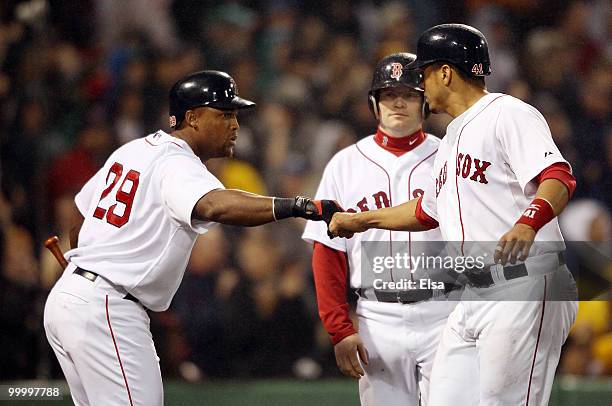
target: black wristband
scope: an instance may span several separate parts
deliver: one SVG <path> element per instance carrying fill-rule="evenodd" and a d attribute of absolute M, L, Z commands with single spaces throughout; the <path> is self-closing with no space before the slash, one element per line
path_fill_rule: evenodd
<path fill-rule="evenodd" d="M 275 220 L 281 220 L 286 218 L 293 217 L 294 213 L 293 213 L 295 202 L 295 198 L 281 198 L 275 197 L 273 200 L 273 212 Z"/>

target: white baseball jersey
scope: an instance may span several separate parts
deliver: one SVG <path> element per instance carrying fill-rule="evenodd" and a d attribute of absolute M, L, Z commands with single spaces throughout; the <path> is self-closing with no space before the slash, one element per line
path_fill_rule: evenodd
<path fill-rule="evenodd" d="M 148 136 L 135 140 L 122 146 L 113 153 L 96 175 L 89 180 L 75 198 L 76 204 L 85 220 L 79 234 L 79 247 L 66 253 L 66 258 L 81 268 L 94 272 L 131 293 L 146 307 L 155 311 L 166 310 L 181 282 L 196 236 L 204 233 L 214 224 L 191 219 L 193 209 L 198 200 L 211 190 L 223 188 L 221 182 L 210 173 L 186 142 L 161 131 Z"/>
<path fill-rule="evenodd" d="M 422 277 L 418 272 L 411 276 L 411 270 L 395 268 L 393 274 L 376 274 L 370 263 L 362 265 L 362 260 L 369 261 L 372 255 L 393 256 L 397 254 L 418 255 L 433 242 L 441 239 L 439 229 L 416 233 L 372 229 L 348 239 L 340 238 L 328 239 L 325 223 L 309 221 L 302 237 L 309 242 L 317 241 L 334 249 L 347 253 L 350 273 L 350 283 L 353 288 L 363 288 L 356 310 L 359 324 L 359 333 L 369 353 L 369 364 L 363 366 L 366 375 L 359 380 L 360 401 L 362 405 L 392 405 L 414 406 L 427 403 L 431 368 L 441 332 L 446 320 L 457 303 L 448 301 L 424 301 L 412 304 L 377 302 L 373 289 L 394 290 L 378 287 L 373 282 L 376 277 L 395 282 L 410 278 L 416 280 Z M 422 195 L 425 184 L 430 178 L 435 155 L 440 141 L 434 136 L 427 135 L 413 141 L 422 143 L 398 157 L 377 143 L 375 136 L 370 136 L 343 150 L 334 156 L 325 169 L 316 197 L 337 200 L 346 211 L 360 212 L 398 205 Z M 364 247 L 364 243 L 376 244 L 377 248 L 371 251 Z"/>
<path fill-rule="evenodd" d="M 560 285 L 572 292 L 575 288 L 571 274 L 556 253 L 565 247 L 555 218 L 540 230 L 525 265 L 529 275 L 505 281 L 502 272 L 490 272 L 496 284 L 490 287 L 466 286 L 462 300 L 450 316 L 441 337 L 432 369 L 430 399 L 431 404 L 449 406 L 458 404 L 533 405 L 543 406 L 547 404 L 561 348 L 576 315 L 576 301 L 551 299 Z M 449 124 L 446 135 L 439 147 L 434 166 L 434 173 L 427 186 L 422 203 L 423 210 L 438 221 L 445 240 L 461 242 L 461 252 L 466 241 L 497 242 L 503 234 L 510 230 L 535 196 L 538 185 L 532 180 L 546 168 L 555 163 L 566 163 L 554 143 L 546 121 L 535 108 L 511 96 L 500 94 L 487 94 Z M 466 250 L 477 245 L 465 244 Z"/>
<path fill-rule="evenodd" d="M 504 233 L 510 230 L 534 197 L 538 185 L 531 181 L 543 170 L 556 162 L 566 163 L 554 142 L 545 119 L 535 108 L 509 95 L 494 93 L 483 97 L 448 125 L 446 136 L 441 141 L 435 161 L 432 177 L 427 185 L 422 203 L 423 210 L 439 222 L 444 241 L 498 241 Z M 552 251 L 562 251 L 564 246 L 556 217 L 537 233 L 536 242 L 560 242 L 547 245 L 540 243 L 534 246 L 531 255 Z"/>
<path fill-rule="evenodd" d="M 337 153 L 330 161 L 325 170 L 315 199 L 334 199 L 347 211 L 360 212 L 398 205 L 422 195 L 430 174 L 440 140 L 432 135 L 427 135 L 421 145 L 399 157 L 377 145 L 374 136 L 367 137 Z M 389 252 L 384 253 L 392 256 L 397 252 L 406 252 L 406 241 L 409 251 L 413 242 L 441 240 L 439 229 L 416 233 L 371 229 L 363 233 L 356 234 L 350 239 L 339 238 L 331 239 L 327 236 L 327 228 L 324 222 L 308 221 L 302 238 L 310 242 L 317 241 L 331 248 L 347 253 L 349 263 L 351 288 L 366 287 L 361 285 L 362 278 L 361 269 L 361 250 L 362 242 L 373 241 L 389 241 Z"/>

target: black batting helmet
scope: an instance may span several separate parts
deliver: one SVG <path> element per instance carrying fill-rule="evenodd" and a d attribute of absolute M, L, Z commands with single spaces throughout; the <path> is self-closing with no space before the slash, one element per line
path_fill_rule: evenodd
<path fill-rule="evenodd" d="M 178 128 L 184 118 L 186 111 L 198 107 L 210 107 L 222 110 L 229 110 L 244 109 L 254 107 L 255 103 L 245 99 L 238 97 L 237 92 L 236 84 L 232 77 L 225 72 L 210 70 L 206 70 L 191 74 L 181 79 L 173 85 L 169 93 L 169 102 L 170 126 L 174 129 Z"/>
<path fill-rule="evenodd" d="M 422 70 L 427 65 L 440 61 L 452 64 L 471 77 L 478 77 L 491 75 L 491 65 L 488 52 L 488 45 L 485 37 L 480 31 L 468 25 L 460 24 L 441 24 L 428 29 L 420 36 L 417 46 L 417 59 L 413 66 L 416 69 Z"/>
<path fill-rule="evenodd" d="M 423 93 L 423 89 L 420 87 L 421 79 L 421 72 L 416 70 L 412 69 L 411 65 L 416 59 L 416 55 L 409 53 L 402 52 L 388 55 L 379 61 L 374 71 L 371 87 L 368 96 L 370 109 L 376 118 L 379 119 L 378 99 L 379 101 L 379 91 L 382 89 L 399 86 L 406 86 Z"/>

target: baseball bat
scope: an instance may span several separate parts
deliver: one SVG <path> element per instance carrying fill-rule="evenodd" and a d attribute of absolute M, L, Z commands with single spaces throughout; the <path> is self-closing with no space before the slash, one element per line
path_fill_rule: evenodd
<path fill-rule="evenodd" d="M 67 267 L 68 263 L 64 257 L 59 244 L 59 239 L 57 236 L 53 236 L 44 241 L 44 246 L 51 252 L 62 267 L 64 269 Z"/>

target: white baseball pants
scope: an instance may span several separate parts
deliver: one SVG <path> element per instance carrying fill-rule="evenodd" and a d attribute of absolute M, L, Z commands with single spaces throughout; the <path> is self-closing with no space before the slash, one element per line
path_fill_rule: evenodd
<path fill-rule="evenodd" d="M 49 294 L 44 311 L 44 325 L 47 338 L 57 357 L 69 386 L 74 403 L 78 406 L 92 405 L 153 406 L 163 405 L 163 390 L 159 362 L 150 331 L 148 314 L 140 304 L 124 299 L 125 292 L 121 292 L 99 276 L 94 282 L 73 273 L 75 267 L 71 263 Z"/>
<path fill-rule="evenodd" d="M 449 317 L 438 348 L 432 372 L 429 399 L 429 406 L 544 406 L 548 404 L 556 368 L 559 361 L 561 348 L 575 319 L 578 303 L 572 300 L 554 301 L 548 300 L 560 286 L 575 288 L 575 283 L 565 265 L 546 275 L 531 276 L 509 281 L 484 289 L 466 288 L 463 299 Z M 514 302 L 508 298 L 518 298 Z"/>
<path fill-rule="evenodd" d="M 458 302 L 440 301 L 426 301 L 413 304 L 387 303 L 365 300 L 358 300 L 357 311 L 359 322 L 359 333 L 369 354 L 369 365 L 363 365 L 365 374 L 359 381 L 360 403 L 365 406 L 418 406 L 421 395 L 421 405 L 428 405 L 427 398 L 431 370 L 440 336 L 447 318 Z"/>

